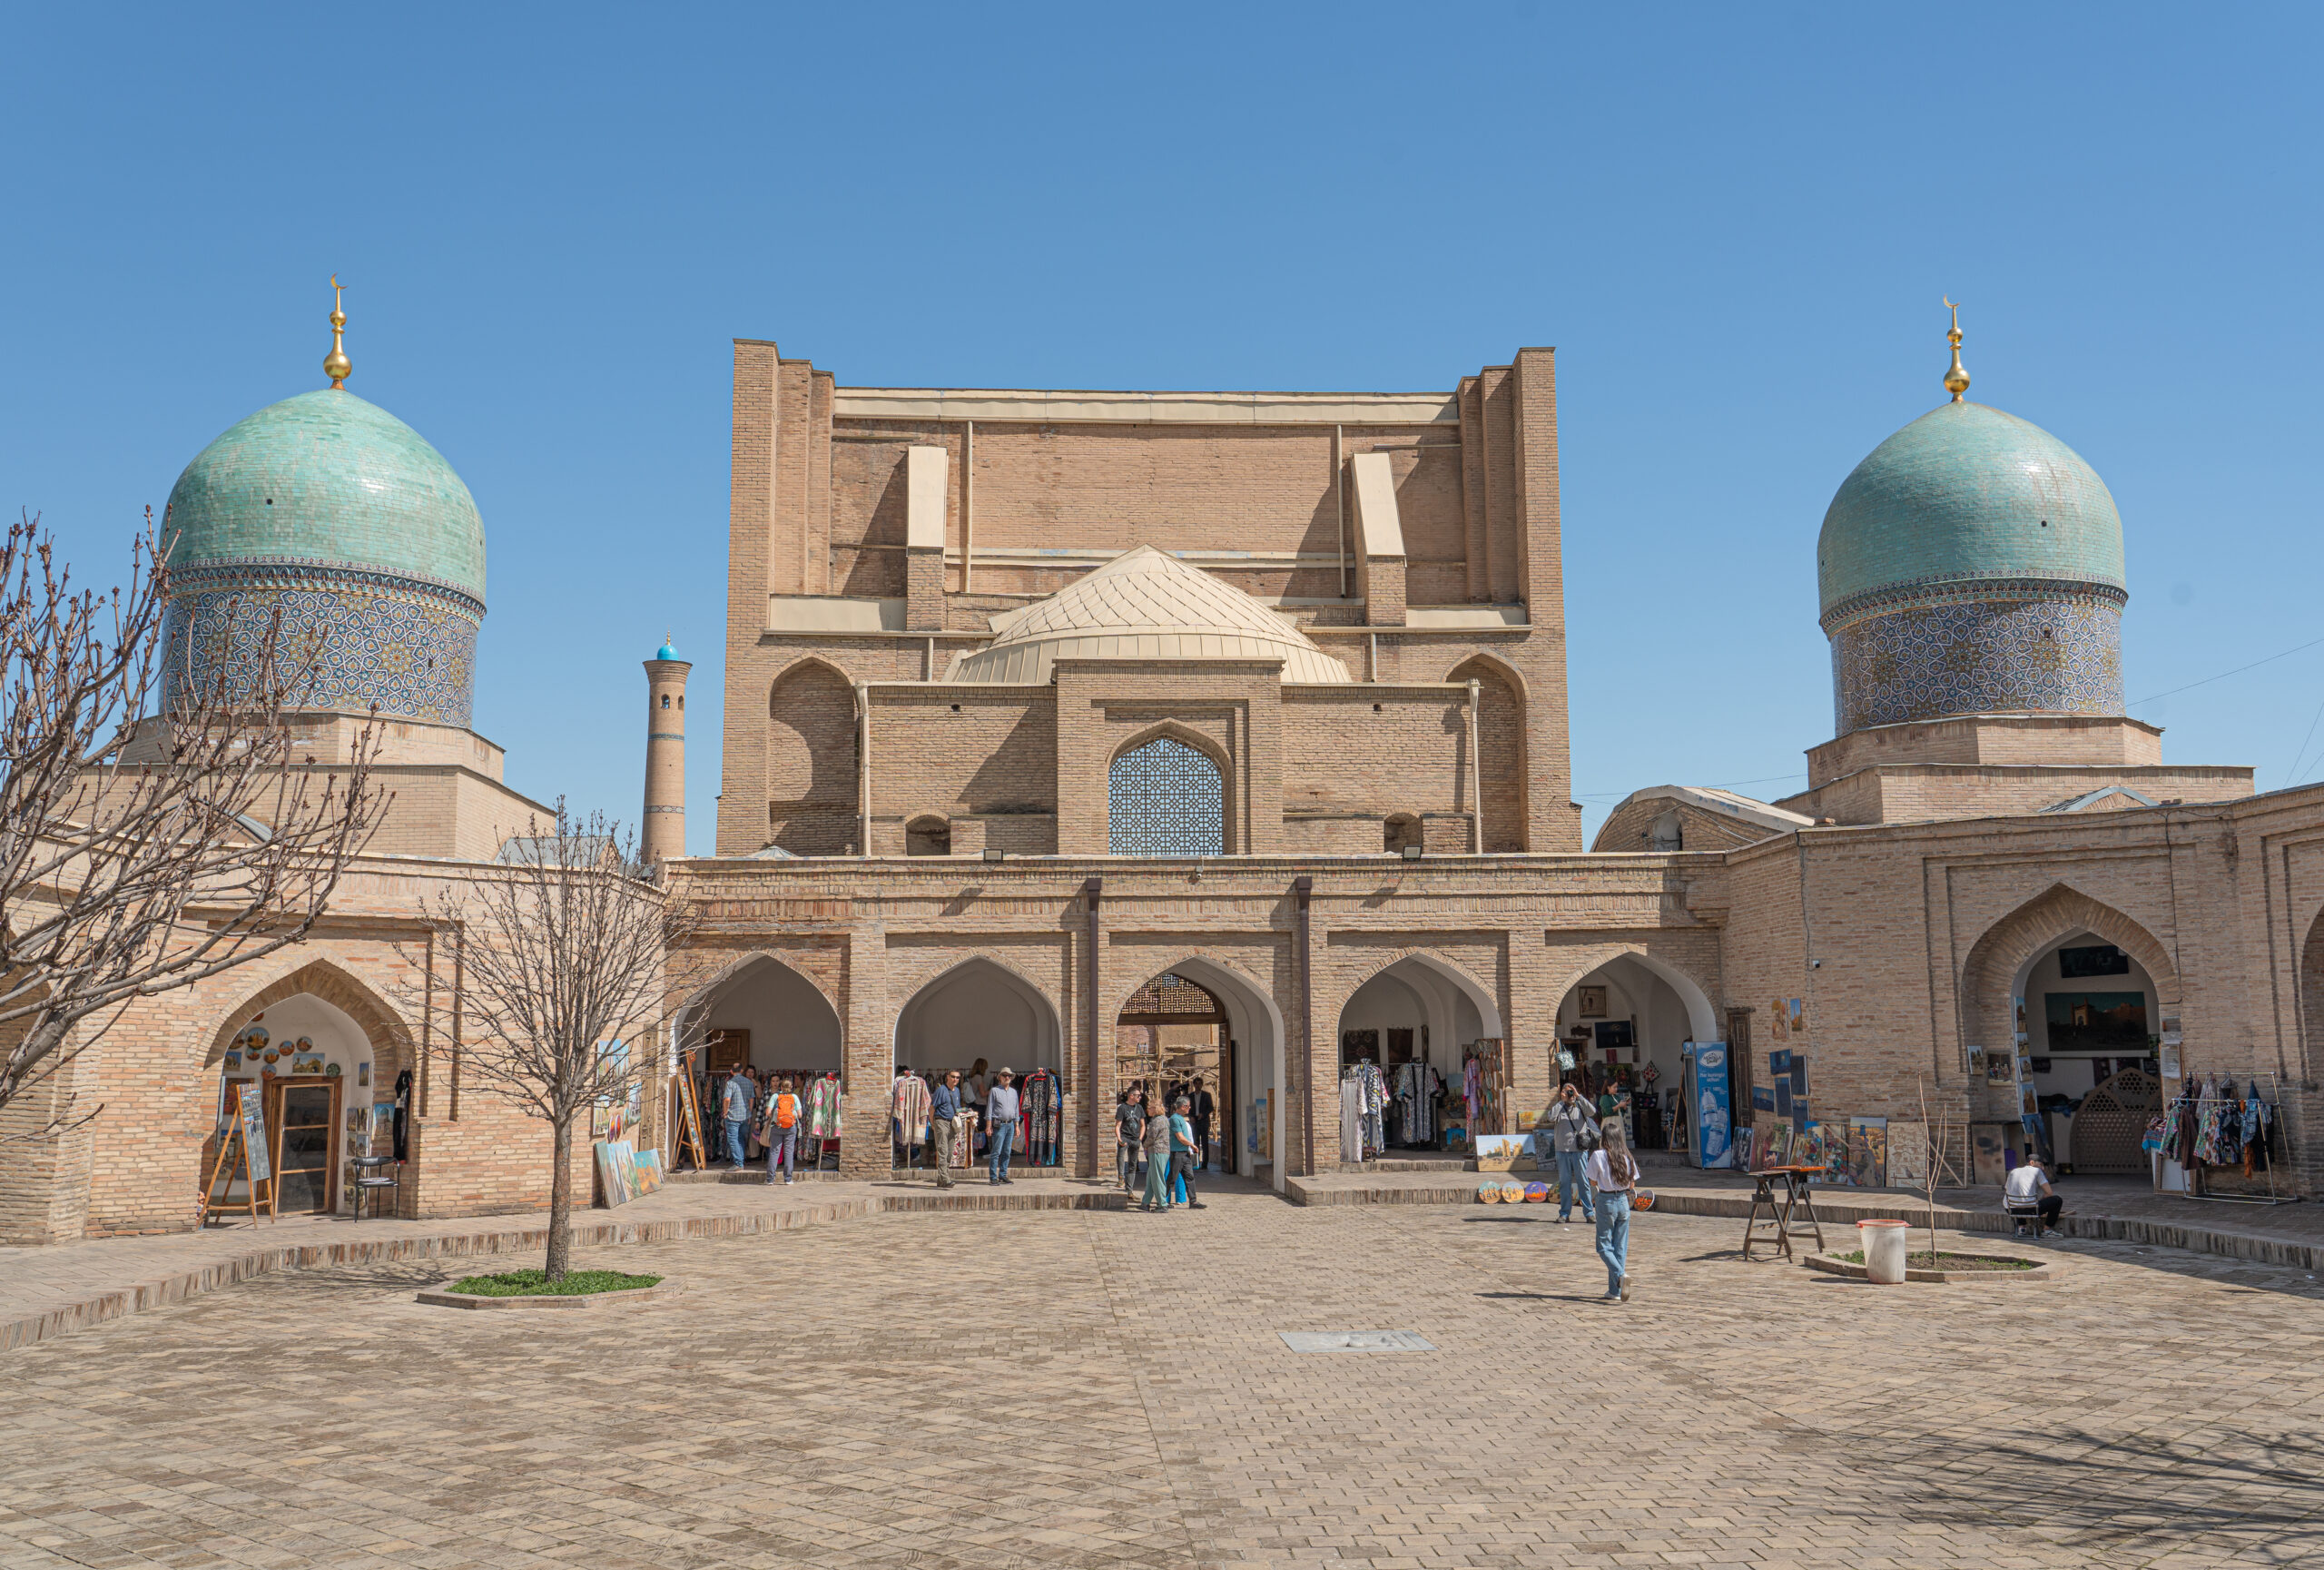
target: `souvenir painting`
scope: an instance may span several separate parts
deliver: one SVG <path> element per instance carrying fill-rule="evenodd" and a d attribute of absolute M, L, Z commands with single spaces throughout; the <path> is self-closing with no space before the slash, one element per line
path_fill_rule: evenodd
<path fill-rule="evenodd" d="M 301 1056 L 293 1056 L 289 1071 L 295 1075 L 319 1075 L 324 1072 L 324 1061 L 320 1054 L 309 1054 Z"/>
<path fill-rule="evenodd" d="M 224 1056 L 223 1071 L 228 1074 L 232 1074 L 240 1071 L 242 1062 L 242 1053 L 238 1050 L 230 1050 Z"/>
<path fill-rule="evenodd" d="M 357 1065 L 357 1076 L 356 1082 L 359 1087 L 369 1087 L 371 1082 L 371 1064 L 367 1061 Z"/>

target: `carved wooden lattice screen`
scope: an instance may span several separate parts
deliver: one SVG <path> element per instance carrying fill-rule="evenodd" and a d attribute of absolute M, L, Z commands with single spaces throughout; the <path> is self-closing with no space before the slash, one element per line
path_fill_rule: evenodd
<path fill-rule="evenodd" d="M 2085 1098 L 2073 1122 L 2073 1166 L 2081 1173 L 2145 1174 L 2151 1165 L 2141 1146 L 2146 1126 L 2160 1106 L 2158 1081 L 2141 1070 L 2125 1070 L 2104 1081 Z"/>
<path fill-rule="evenodd" d="M 1108 768 L 1108 853 L 1118 855 L 1190 855 L 1224 854 L 1224 785 L 1219 765 L 1198 749 L 1164 736 L 1119 755 Z"/>

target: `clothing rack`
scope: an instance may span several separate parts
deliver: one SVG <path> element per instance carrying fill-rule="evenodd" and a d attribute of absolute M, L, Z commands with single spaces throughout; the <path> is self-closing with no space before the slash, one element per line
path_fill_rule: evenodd
<path fill-rule="evenodd" d="M 2252 1093 L 2240 1096 L 2204 1095 L 2171 1097 L 2165 1100 L 2161 1115 L 2164 1142 L 2162 1154 L 2177 1160 L 2171 1154 L 2177 1112 L 2183 1107 L 2230 1106 L 2239 1108 L 2255 1101 L 2267 1110 L 2260 1129 L 2260 1154 L 2268 1182 L 2268 1194 L 2214 1193 L 2204 1190 L 2209 1167 L 2221 1164 L 2200 1160 L 2180 1163 L 2188 1175 L 2189 1186 L 2183 1197 L 2204 1201 L 2271 1206 L 2299 1202 L 2299 1196 L 2281 1194 L 2275 1181 L 2276 1157 L 2267 1151 L 2266 1140 L 2271 1131 L 2281 1140 L 2284 1160 L 2290 1160 L 2290 1136 L 2282 1122 L 2280 1085 L 2274 1071 L 2267 1071 L 2269 1095 L 2259 1095 L 2256 1073 L 2244 1081 Z M 2188 1071 L 2181 1082 L 2200 1083 L 2203 1077 Z"/>

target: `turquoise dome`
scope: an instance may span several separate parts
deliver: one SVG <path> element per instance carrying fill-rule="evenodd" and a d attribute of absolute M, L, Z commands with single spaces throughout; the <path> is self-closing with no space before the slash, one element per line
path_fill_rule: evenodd
<path fill-rule="evenodd" d="M 672 643 L 666 642 L 658 648 L 655 657 L 663 661 L 675 661 L 678 657 Z"/>
<path fill-rule="evenodd" d="M 2038 427 L 1992 407 L 1965 401 L 1943 405 L 1894 433 L 1864 459 L 1840 486 L 1825 516 L 1817 548 L 1821 611 L 1827 630 L 1884 592 L 1999 579 L 2125 588 L 2122 527 L 2113 499 L 2094 470 L 2066 445 Z"/>
<path fill-rule="evenodd" d="M 184 690 L 234 695 L 281 689 L 295 708 L 372 714 L 468 728 L 472 719 L 476 646 L 485 607 L 485 543 L 480 518 L 468 488 L 438 451 L 400 420 L 341 389 L 301 393 L 257 411 L 217 438 L 188 465 L 172 489 L 166 527 L 171 602 L 166 620 L 165 698 L 174 702 Z"/>
<path fill-rule="evenodd" d="M 170 495 L 168 527 L 174 538 L 169 564 L 177 572 L 256 564 L 365 569 L 453 589 L 483 606 L 486 547 L 480 518 L 467 486 L 439 453 L 415 430 L 388 412 L 344 390 L 324 389 L 297 395 L 261 410 L 221 434 L 187 466 Z"/>

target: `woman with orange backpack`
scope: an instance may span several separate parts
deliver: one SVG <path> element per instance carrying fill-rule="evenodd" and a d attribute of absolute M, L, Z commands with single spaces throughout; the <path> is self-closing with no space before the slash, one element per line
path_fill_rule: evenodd
<path fill-rule="evenodd" d="M 775 1183 L 778 1170 L 782 1173 L 781 1181 L 788 1186 L 795 1177 L 795 1152 L 804 1107 L 789 1075 L 777 1077 L 768 1101 L 765 1140 L 769 1149 L 767 1182 Z"/>

